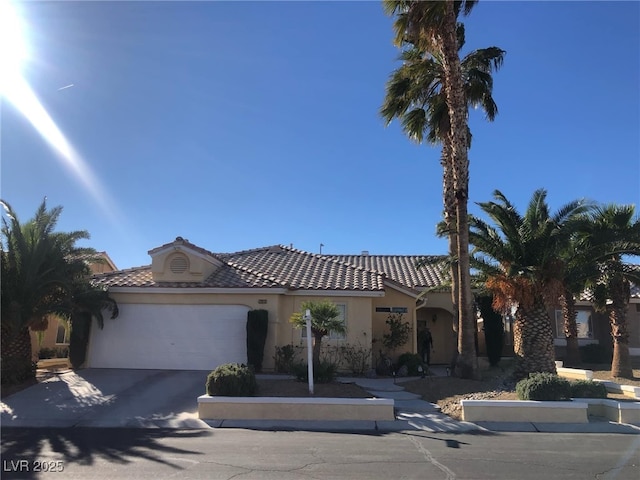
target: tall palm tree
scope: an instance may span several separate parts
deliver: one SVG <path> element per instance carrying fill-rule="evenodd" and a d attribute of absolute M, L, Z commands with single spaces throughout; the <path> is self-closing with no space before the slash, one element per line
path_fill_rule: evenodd
<path fill-rule="evenodd" d="M 328 300 L 317 301 L 319 302 L 308 301 L 302 303 L 302 311 L 309 310 L 311 317 L 311 331 L 314 338 L 313 349 L 313 361 L 314 365 L 318 365 L 320 361 L 320 355 L 322 339 L 331 332 L 342 334 L 346 333 L 346 326 L 340 317 L 340 311 L 334 303 Z M 298 328 L 305 328 L 306 322 L 301 312 L 296 312 L 291 316 L 290 321 Z"/>
<path fill-rule="evenodd" d="M 457 272 L 452 275 L 455 299 L 458 311 L 459 332 L 458 345 L 458 373 L 465 377 L 477 375 L 471 288 L 467 208 L 468 196 L 468 163 L 467 150 L 470 142 L 467 122 L 469 97 L 465 91 L 464 77 L 458 51 L 461 43 L 460 30 L 456 19 L 461 11 L 468 15 L 476 1 L 428 1 L 420 2 L 401 0 L 384 0 L 384 4 L 387 14 L 396 16 L 394 27 L 396 34 L 395 44 L 401 47 L 412 45 L 416 51 L 408 53 L 406 59 L 419 58 L 428 52 L 438 61 L 426 66 L 425 71 L 439 69 L 439 81 L 445 101 L 435 105 L 426 100 L 430 110 L 447 108 L 446 126 L 431 123 L 430 130 L 447 139 L 443 144 L 445 220 L 451 225 L 455 222 L 455 229 L 451 227 L 450 250 L 455 252 Z M 405 129 L 421 132 L 420 123 L 424 125 L 436 117 L 423 115 L 426 110 L 414 109 L 402 117 Z M 425 99 L 434 94 L 433 88 L 427 87 L 421 94 Z M 482 72 L 491 81 L 490 70 Z M 393 117 L 394 106 L 390 105 L 389 111 Z"/>
<path fill-rule="evenodd" d="M 546 200 L 546 191 L 542 189 L 535 191 L 525 213 L 521 215 L 499 190 L 494 192 L 495 202 L 479 203 L 480 208 L 490 217 L 495 226 L 472 216 L 470 238 L 474 248 L 474 264 L 485 278 L 485 285 L 494 297 L 493 307 L 499 311 L 508 312 L 515 307 L 514 340 L 514 350 L 517 361 L 515 375 L 521 378 L 532 372 L 555 372 L 553 336 L 552 325 L 546 306 L 555 304 L 562 292 L 565 265 L 561 256 L 570 240 L 574 226 L 574 220 L 588 208 L 583 201 L 574 201 L 563 206 L 554 214 L 550 213 Z"/>
<path fill-rule="evenodd" d="M 617 377 L 634 378 L 629 351 L 629 334 L 626 314 L 630 297 L 630 283 L 640 284 L 640 267 L 623 263 L 623 256 L 640 256 L 640 218 L 635 216 L 635 209 L 633 205 L 605 205 L 596 208 L 591 215 L 585 235 L 586 243 L 593 249 L 600 252 L 597 264 L 599 271 L 598 279 L 591 282 L 595 308 L 606 313 L 609 319 L 613 344 L 613 357 L 611 369 L 612 376 Z"/>
<path fill-rule="evenodd" d="M 2 334 L 2 368 L 19 370 L 26 379 L 35 373 L 32 368 L 30 330 L 46 330 L 49 314 L 58 313 L 60 306 L 68 302 L 72 293 L 78 284 L 89 280 L 90 270 L 80 256 L 95 253 L 92 249 L 76 247 L 76 242 L 90 237 L 86 231 L 54 232 L 62 207 L 46 208 L 46 200 L 41 203 L 32 219 L 22 224 L 9 204 L 0 201 L 6 212 L 1 231 L 3 239 L 1 252 L 2 276 L 1 288 L 2 316 L 1 322 Z"/>

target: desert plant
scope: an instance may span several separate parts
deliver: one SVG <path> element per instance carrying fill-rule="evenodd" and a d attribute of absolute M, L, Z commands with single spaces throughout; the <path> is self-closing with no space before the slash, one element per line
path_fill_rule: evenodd
<path fill-rule="evenodd" d="M 290 344 L 279 347 L 280 346 L 275 346 L 275 356 L 273 357 L 275 362 L 275 370 L 279 373 L 291 373 L 294 366 L 297 362 L 297 358 L 298 354 L 301 349 Z"/>
<path fill-rule="evenodd" d="M 254 395 L 257 389 L 257 384 L 254 372 L 251 368 L 243 364 L 232 363 L 228 363 L 219 366 L 208 375 L 206 386 L 206 391 L 208 395 L 230 396 L 250 396 Z"/>
<path fill-rule="evenodd" d="M 412 353 L 406 352 L 401 355 L 398 359 L 398 370 L 404 366 L 408 367 L 407 368 L 407 375 L 411 376 L 415 376 L 420 374 L 418 367 L 422 366 L 425 372 L 427 367 L 421 359 L 420 355 Z"/>
<path fill-rule="evenodd" d="M 337 367 L 334 363 L 320 361 L 319 363 L 314 365 L 314 370 L 313 374 L 315 383 L 329 383 L 336 379 Z M 308 381 L 308 363 L 296 363 L 293 368 L 292 373 L 298 381 L 304 382 Z"/>
<path fill-rule="evenodd" d="M 590 380 L 578 380 L 570 383 L 571 392 L 571 397 L 576 398 L 607 398 L 607 391 L 604 384 Z"/>
<path fill-rule="evenodd" d="M 268 311 L 263 309 L 251 310 L 247 313 L 246 335 L 247 358 L 248 364 L 253 366 L 256 372 L 261 372 L 264 355 L 264 348 L 267 336 L 268 328 Z"/>
<path fill-rule="evenodd" d="M 357 375 L 363 375 L 370 366 L 372 350 L 359 344 L 355 345 L 351 344 L 344 344 L 339 347 L 342 359 L 343 362 L 352 374 Z"/>
<path fill-rule="evenodd" d="M 548 401 L 567 400 L 571 398 L 571 389 L 569 381 L 547 372 L 540 372 L 538 373 L 531 373 L 528 378 L 520 380 L 516 385 L 516 391 L 517 395 L 520 400 L 544 400 Z"/>
<path fill-rule="evenodd" d="M 290 317 L 290 321 L 296 328 L 301 329 L 306 328 L 306 322 L 303 312 L 309 310 L 311 317 L 311 331 L 314 338 L 313 347 L 313 361 L 314 365 L 320 363 L 320 355 L 323 337 L 328 335 L 332 332 L 339 334 L 345 334 L 347 330 L 344 320 L 341 316 L 341 312 L 337 305 L 327 299 L 316 302 L 308 301 L 302 303 L 302 312 L 296 312 Z"/>
<path fill-rule="evenodd" d="M 404 321 L 402 313 L 391 313 L 388 317 L 385 323 L 386 323 L 389 329 L 388 333 L 383 334 L 383 338 L 382 343 L 388 351 L 392 351 L 406 344 L 409 339 L 411 332 L 411 326 L 408 322 Z"/>
<path fill-rule="evenodd" d="M 610 364 L 612 360 L 612 350 L 601 344 L 590 344 L 579 347 L 580 356 L 583 363 L 598 364 Z"/>

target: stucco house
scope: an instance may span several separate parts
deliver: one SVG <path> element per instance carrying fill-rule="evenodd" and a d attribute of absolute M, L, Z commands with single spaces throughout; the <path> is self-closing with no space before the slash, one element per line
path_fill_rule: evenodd
<path fill-rule="evenodd" d="M 330 299 L 339 307 L 347 329 L 346 336 L 330 335 L 324 343 L 331 345 L 346 343 L 371 347 L 375 358 L 382 348 L 381 339 L 387 330 L 386 321 L 390 313 L 401 313 L 412 328 L 412 340 L 395 354 L 418 351 L 417 337 L 426 326 L 431 329 L 434 345 L 431 363 L 448 365 L 456 351 L 457 336 L 449 289 L 441 288 L 446 278 L 443 264 L 432 264 L 418 269 L 415 262 L 427 256 L 415 255 L 332 255 L 311 253 L 288 246 L 276 245 L 231 253 L 213 253 L 178 236 L 174 241 L 150 250 L 151 265 L 102 273 L 94 276 L 94 282 L 107 288 L 119 306 L 120 316 L 113 320 L 106 319 L 103 331 L 93 327 L 89 341 L 86 366 L 97 368 L 129 368 L 210 370 L 224 362 L 246 362 L 246 313 L 252 309 L 266 309 L 269 314 L 269 325 L 263 365 L 265 370 L 274 369 L 275 347 L 291 344 L 302 346 L 307 344 L 302 332 L 289 323 L 292 313 L 300 311 L 302 303 L 308 300 Z M 636 304 L 640 304 L 640 292 L 636 292 L 629 317 L 632 328 L 632 347 L 637 351 L 640 346 L 640 318 Z M 592 341 L 611 341 L 606 325 L 592 313 Z M 511 321 L 506 319 L 505 356 L 512 354 Z M 590 305 L 580 303 L 581 309 L 590 309 Z"/>
<path fill-rule="evenodd" d="M 380 348 L 389 313 L 400 313 L 412 327 L 412 339 L 403 351 L 417 351 L 417 332 L 429 325 L 434 337 L 433 363 L 448 363 L 456 350 L 456 334 L 453 328 L 450 294 L 446 291 L 424 294 L 424 290 L 442 285 L 444 276 L 439 268 L 432 266 L 416 269 L 415 264 L 421 256 L 401 255 L 328 255 L 314 254 L 286 246 L 277 245 L 232 253 L 213 253 L 179 237 L 174 241 L 150 250 L 151 265 L 104 273 L 94 277 L 95 282 L 106 287 L 119 306 L 120 316 L 114 320 L 106 320 L 103 331 L 93 327 L 88 346 L 86 366 L 112 368 L 211 369 L 223 362 L 246 362 L 246 320 L 249 309 L 266 309 L 269 313 L 269 326 L 264 362 L 264 369 L 273 369 L 275 347 L 288 344 L 305 345 L 302 331 L 293 327 L 288 318 L 307 300 L 329 299 L 338 305 L 348 329 L 345 337 L 329 336 L 327 344 L 343 342 L 371 347 L 375 354 Z"/>

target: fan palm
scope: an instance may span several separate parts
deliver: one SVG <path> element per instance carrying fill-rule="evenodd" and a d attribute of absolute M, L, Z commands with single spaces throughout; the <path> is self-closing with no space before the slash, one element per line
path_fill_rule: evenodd
<path fill-rule="evenodd" d="M 541 189 L 534 192 L 525 214 L 521 215 L 502 193 L 496 190 L 494 194 L 495 202 L 479 203 L 480 208 L 491 218 L 495 227 L 473 216 L 471 220 L 470 242 L 474 245 L 473 264 L 484 276 L 486 288 L 494 295 L 493 308 L 506 313 L 515 308 L 514 339 L 514 351 L 517 361 L 515 375 L 521 378 L 532 372 L 555 372 L 553 333 L 547 306 L 554 304 L 563 292 L 563 279 L 566 266 L 561 256 L 566 249 L 571 237 L 575 219 L 589 207 L 582 201 L 569 202 L 552 215 L 546 201 L 546 191 Z"/>
<path fill-rule="evenodd" d="M 320 361 L 320 355 L 322 338 L 332 332 L 340 334 L 346 333 L 346 326 L 340 317 L 340 310 L 334 303 L 328 300 L 323 300 L 318 302 L 307 301 L 302 303 L 302 311 L 309 310 L 311 317 L 311 331 L 314 338 L 313 351 L 313 361 L 314 365 L 318 365 Z M 296 312 L 291 316 L 290 321 L 298 328 L 305 328 L 306 322 L 302 313 Z"/>
<path fill-rule="evenodd" d="M 617 377 L 634 378 L 629 353 L 629 337 L 627 315 L 631 283 L 640 284 L 640 268 L 636 265 L 630 265 L 623 262 L 623 256 L 640 256 L 640 219 L 635 216 L 634 205 L 605 205 L 595 209 L 590 216 L 584 235 L 584 243 L 592 250 L 598 252 L 597 257 L 598 276 L 588 284 L 592 289 L 595 309 L 607 313 L 610 324 L 613 343 L 613 358 L 611 368 L 611 375 Z"/>
<path fill-rule="evenodd" d="M 467 123 L 468 105 L 481 105 L 492 120 L 497 110 L 491 95 L 492 84 L 491 71 L 502 63 L 504 52 L 496 48 L 478 50 L 461 61 L 458 52 L 464 41 L 464 30 L 456 21 L 461 10 L 468 14 L 476 2 L 472 1 L 419 2 L 387 0 L 383 2 L 387 13 L 395 16 L 396 45 L 409 48 L 401 55 L 406 64 L 395 72 L 387 85 L 387 97 L 380 113 L 389 121 L 400 116 L 404 132 L 420 143 L 425 136 L 431 143 L 442 141 L 443 191 L 447 227 L 450 233 L 449 246 L 451 257 L 457 260 L 452 271 L 454 306 L 457 306 L 459 323 L 458 362 L 461 375 L 471 376 L 476 374 L 473 315 L 471 305 L 467 209 L 468 193 L 468 163 L 467 150 L 470 144 L 470 134 Z"/>
<path fill-rule="evenodd" d="M 54 232 L 62 207 L 46 208 L 46 200 L 41 203 L 32 220 L 22 224 L 9 204 L 1 202 L 6 212 L 2 227 L 3 240 L 1 253 L 2 275 L 1 291 L 2 313 L 1 325 L 2 331 L 2 368 L 13 368 L 27 371 L 31 362 L 31 341 L 29 330 L 43 330 L 47 328 L 49 314 L 59 313 L 61 306 L 71 302 L 72 292 L 77 291 L 78 285 L 88 283 L 90 274 L 88 266 L 79 256 L 96 253 L 92 249 L 76 247 L 76 242 L 90 237 L 86 231 Z"/>

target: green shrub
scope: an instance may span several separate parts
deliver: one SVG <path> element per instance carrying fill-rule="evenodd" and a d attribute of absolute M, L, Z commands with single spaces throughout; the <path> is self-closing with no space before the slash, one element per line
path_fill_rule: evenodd
<path fill-rule="evenodd" d="M 404 345 L 408 342 L 412 330 L 410 324 L 404 320 L 402 313 L 390 313 L 386 321 L 385 322 L 389 329 L 389 333 L 384 333 L 382 342 L 386 349 L 392 351 Z"/>
<path fill-rule="evenodd" d="M 246 334 L 247 360 L 249 365 L 253 366 L 256 372 L 261 372 L 262 368 L 264 353 L 264 348 L 268 331 L 268 311 L 263 309 L 250 310 L 247 315 Z"/>
<path fill-rule="evenodd" d="M 348 344 L 349 343 L 339 346 L 342 361 L 353 375 L 363 375 L 370 367 L 372 350 L 359 344 L 357 345 Z"/>
<path fill-rule="evenodd" d="M 582 362 L 586 363 L 597 364 L 610 364 L 612 361 L 612 350 L 601 344 L 588 344 L 583 346 L 579 347 L 580 355 Z"/>
<path fill-rule="evenodd" d="M 335 364 L 328 362 L 321 362 L 317 365 L 314 365 L 314 382 L 319 383 L 329 383 L 336 379 L 337 369 Z M 304 363 L 296 363 L 293 368 L 292 373 L 296 378 L 296 380 L 303 382 L 308 382 L 308 364 Z"/>
<path fill-rule="evenodd" d="M 568 400 L 571 396 L 571 390 L 570 383 L 566 380 L 550 373 L 531 373 L 529 377 L 520 381 L 516 385 L 516 392 L 520 400 L 530 400 L 547 401 Z"/>
<path fill-rule="evenodd" d="M 42 347 L 38 353 L 39 360 L 46 359 L 63 358 L 67 358 L 70 350 L 66 347 L 60 347 L 52 348 Z"/>
<path fill-rule="evenodd" d="M 293 369 L 297 363 L 297 355 L 301 349 L 292 345 L 285 345 L 281 347 L 276 346 L 274 359 L 276 372 L 281 373 L 293 373 Z"/>
<path fill-rule="evenodd" d="M 219 366 L 208 375 L 206 386 L 206 391 L 208 395 L 228 396 L 250 396 L 254 395 L 257 389 L 257 384 L 254 372 L 251 368 L 243 364 L 231 363 L 227 363 Z"/>
<path fill-rule="evenodd" d="M 604 384 L 590 380 L 578 380 L 571 383 L 570 387 L 571 389 L 571 397 L 576 398 L 607 398 L 607 391 Z"/>
<path fill-rule="evenodd" d="M 399 356 L 398 362 L 398 368 L 399 370 L 402 366 L 406 366 L 408 371 L 407 375 L 412 376 L 419 375 L 418 367 L 422 365 L 426 372 L 426 366 L 421 359 L 420 355 L 407 352 Z"/>

